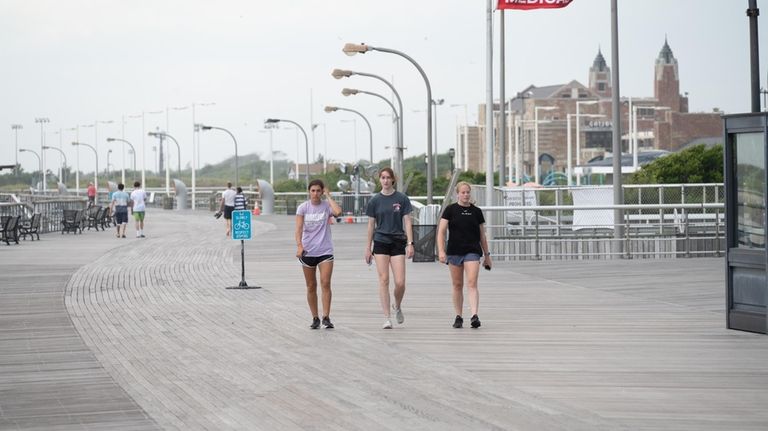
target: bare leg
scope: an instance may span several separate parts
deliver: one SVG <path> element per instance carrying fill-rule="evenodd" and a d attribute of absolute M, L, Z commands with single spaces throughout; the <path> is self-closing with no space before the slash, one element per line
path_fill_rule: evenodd
<path fill-rule="evenodd" d="M 377 254 L 375 256 L 379 282 L 379 287 L 380 305 L 386 318 L 390 318 L 390 305 L 389 282 L 389 276 L 390 256 Z"/>
<path fill-rule="evenodd" d="M 399 255 L 390 257 L 390 266 L 391 266 L 394 279 L 394 289 L 395 307 L 399 309 L 403 299 L 405 290 L 405 262 L 406 260 L 405 255 Z"/>
<path fill-rule="evenodd" d="M 331 287 L 331 280 L 334 261 L 327 261 L 319 264 L 320 280 L 322 294 L 323 316 L 326 317 L 330 316 L 332 294 Z"/>
<path fill-rule="evenodd" d="M 302 268 L 305 279 L 307 290 L 307 302 L 309 306 L 311 313 L 313 317 L 318 317 L 318 308 L 317 289 L 316 272 L 316 268 L 313 268 L 302 266 Z"/>
<path fill-rule="evenodd" d="M 463 289 L 464 267 L 448 264 L 452 282 L 452 298 L 455 314 L 461 317 L 463 308 Z"/>
<path fill-rule="evenodd" d="M 478 314 L 479 300 L 479 293 L 477 283 L 480 264 L 479 260 L 472 262 L 464 262 L 464 272 L 466 272 L 468 296 L 472 316 L 473 315 Z"/>

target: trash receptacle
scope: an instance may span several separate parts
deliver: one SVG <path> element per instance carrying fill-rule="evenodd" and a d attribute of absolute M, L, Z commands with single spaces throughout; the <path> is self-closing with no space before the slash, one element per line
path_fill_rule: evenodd
<path fill-rule="evenodd" d="M 286 209 L 287 215 L 296 215 L 297 205 L 297 201 L 293 199 L 290 199 L 286 201 Z"/>
<path fill-rule="evenodd" d="M 162 206 L 163 204 L 163 209 L 168 210 L 172 210 L 174 205 L 174 200 L 172 196 L 168 195 L 164 195 L 163 197 Z"/>
<path fill-rule="evenodd" d="M 413 262 L 434 262 L 436 259 L 435 246 L 437 225 L 413 225 L 414 244 L 414 251 Z"/>

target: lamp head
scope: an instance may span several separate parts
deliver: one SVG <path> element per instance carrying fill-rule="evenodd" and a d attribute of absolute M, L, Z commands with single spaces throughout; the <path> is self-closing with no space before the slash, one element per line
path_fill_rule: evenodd
<path fill-rule="evenodd" d="M 71 143 L 73 146 L 77 146 L 81 144 L 78 142 L 73 142 Z"/>
<path fill-rule="evenodd" d="M 364 54 L 371 49 L 369 47 L 363 43 L 360 44 L 348 43 L 344 45 L 342 50 L 346 55 L 352 56 L 358 53 Z"/>
<path fill-rule="evenodd" d="M 279 119 L 269 118 L 265 120 L 265 124 L 275 124 L 280 122 L 281 120 Z"/>
<path fill-rule="evenodd" d="M 344 77 L 348 77 L 353 76 L 354 72 L 348 70 L 338 69 L 334 69 L 332 72 L 332 76 L 336 79 L 340 79 Z"/>
<path fill-rule="evenodd" d="M 341 92 L 343 96 L 357 95 L 359 92 L 359 90 L 355 89 L 348 88 L 344 88 Z"/>
<path fill-rule="evenodd" d="M 115 139 L 110 137 L 109 136 L 106 140 L 108 141 L 106 142 L 111 142 L 115 141 Z"/>
<path fill-rule="evenodd" d="M 338 108 L 333 106 L 325 106 L 324 110 L 327 114 L 328 113 L 334 112 L 338 110 Z"/>
<path fill-rule="evenodd" d="M 454 148 L 450 148 L 448 151 L 448 154 L 450 158 L 454 158 L 455 156 L 455 150 Z"/>
<path fill-rule="evenodd" d="M 19 153 L 29 151 L 27 150 L 22 148 L 17 151 L 21 152 Z"/>
<path fill-rule="evenodd" d="M 52 147 L 48 146 L 43 146 L 40 148 L 45 149 L 49 149 Z"/>
<path fill-rule="evenodd" d="M 207 126 L 203 124 L 197 124 L 196 126 L 201 130 L 205 131 L 213 129 L 212 128 L 212 126 Z"/>
<path fill-rule="evenodd" d="M 445 99 L 434 99 L 433 102 L 434 105 L 443 105 L 445 101 Z"/>

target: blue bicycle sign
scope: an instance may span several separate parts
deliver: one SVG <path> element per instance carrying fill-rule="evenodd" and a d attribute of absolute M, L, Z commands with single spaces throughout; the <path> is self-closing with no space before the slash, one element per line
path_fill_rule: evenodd
<path fill-rule="evenodd" d="M 251 240 L 251 212 L 246 210 L 239 210 L 237 211 L 233 211 L 232 216 L 232 240 Z"/>

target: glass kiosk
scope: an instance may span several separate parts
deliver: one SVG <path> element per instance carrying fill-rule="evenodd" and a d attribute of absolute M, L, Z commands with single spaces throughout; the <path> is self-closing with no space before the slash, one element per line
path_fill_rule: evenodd
<path fill-rule="evenodd" d="M 727 328 L 768 334 L 768 258 L 766 252 L 766 206 L 767 201 L 766 186 L 768 179 L 766 175 L 768 139 L 768 113 L 724 115 L 726 218 L 726 317 Z"/>

